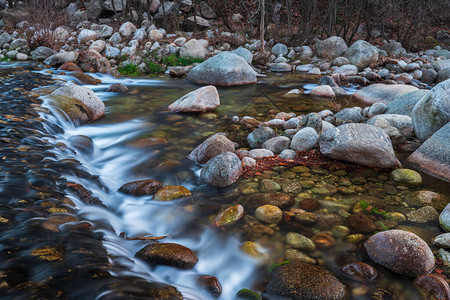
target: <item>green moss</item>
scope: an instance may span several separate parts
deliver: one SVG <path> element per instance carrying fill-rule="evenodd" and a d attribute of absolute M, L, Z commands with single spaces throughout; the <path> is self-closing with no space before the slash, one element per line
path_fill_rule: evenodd
<path fill-rule="evenodd" d="M 262 300 L 262 296 L 255 292 L 249 289 L 241 289 L 241 290 L 237 292 L 235 299 L 246 300 Z"/>
<path fill-rule="evenodd" d="M 117 71 L 118 70 L 120 74 L 128 76 L 139 76 L 140 74 L 137 64 L 130 63 L 128 64 L 118 67 Z"/>

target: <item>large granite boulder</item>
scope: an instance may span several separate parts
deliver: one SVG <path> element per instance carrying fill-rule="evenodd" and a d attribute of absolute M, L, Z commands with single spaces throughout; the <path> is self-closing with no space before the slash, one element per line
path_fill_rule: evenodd
<path fill-rule="evenodd" d="M 341 37 L 333 36 L 321 41 L 317 42 L 315 46 L 316 48 L 317 55 L 330 61 L 340 56 L 341 56 L 347 51 L 348 47 L 344 40 Z"/>
<path fill-rule="evenodd" d="M 168 109 L 179 112 L 194 113 L 199 113 L 203 112 L 212 111 L 220 105 L 220 100 L 219 95 L 217 90 L 214 86 L 210 85 L 195 90 L 185 95 L 174 102 L 168 106 Z"/>
<path fill-rule="evenodd" d="M 52 55 L 44 60 L 44 63 L 49 65 L 53 67 L 61 65 L 68 62 L 74 62 L 78 59 L 79 55 L 79 53 L 75 51 L 73 51 L 67 52 L 63 51 Z"/>
<path fill-rule="evenodd" d="M 378 49 L 374 46 L 363 40 L 358 40 L 345 52 L 344 56 L 349 59 L 349 60 L 353 65 L 357 66 L 359 70 L 361 70 L 378 60 Z"/>
<path fill-rule="evenodd" d="M 395 272 L 403 275 L 415 277 L 424 274 L 428 274 L 433 268 L 435 264 L 433 253 L 425 241 L 416 235 L 410 232 L 401 230 L 390 230 L 377 233 L 368 239 L 365 244 L 366 251 L 372 260 Z"/>
<path fill-rule="evenodd" d="M 388 135 L 381 129 L 372 125 L 357 123 L 349 123 L 329 130 L 321 135 L 319 143 L 321 153 L 326 156 L 335 159 L 342 160 L 366 166 L 382 168 L 395 168 L 400 166 L 400 163 L 395 156 L 391 141 Z"/>
<path fill-rule="evenodd" d="M 265 292 L 268 294 L 283 297 L 288 297 L 282 299 L 307 300 L 311 299 L 332 300 L 346 299 L 346 292 L 343 284 L 333 275 L 328 271 L 322 268 L 300 261 L 294 261 L 277 267 L 272 271 L 271 278 L 268 284 Z"/>
<path fill-rule="evenodd" d="M 403 143 L 409 140 L 414 132 L 411 117 L 405 115 L 387 114 L 381 114 L 373 117 L 366 122 L 366 124 L 372 125 L 380 128 L 384 130 L 389 136 L 393 144 L 398 144 Z"/>
<path fill-rule="evenodd" d="M 417 103 L 426 95 L 431 92 L 428 90 L 416 90 L 396 98 L 391 102 L 387 105 L 386 114 L 397 114 L 411 116 L 412 111 Z"/>
<path fill-rule="evenodd" d="M 243 170 L 241 161 L 237 155 L 231 152 L 226 152 L 216 156 L 209 160 L 201 170 L 200 179 L 200 183 L 205 183 L 217 187 L 226 187 L 231 185 L 236 182 L 239 178 Z"/>
<path fill-rule="evenodd" d="M 414 153 L 410 155 L 406 161 L 406 163 L 424 172 L 432 175 L 446 181 L 450 182 L 450 140 L 450 123 L 448 123 L 440 129 L 424 142 Z"/>
<path fill-rule="evenodd" d="M 195 67 L 188 73 L 187 78 L 189 80 L 201 84 L 207 84 L 225 86 L 229 86 L 251 84 L 257 82 L 256 73 L 250 66 L 243 57 L 230 52 L 222 52 Z"/>
<path fill-rule="evenodd" d="M 369 104 L 380 102 L 387 104 L 391 102 L 395 99 L 403 95 L 413 91 L 417 91 L 418 88 L 408 85 L 401 84 L 396 85 L 378 84 L 374 84 L 363 88 L 352 96 L 356 98 L 356 99 Z"/>
<path fill-rule="evenodd" d="M 232 53 L 236 54 L 244 58 L 249 65 L 251 65 L 253 60 L 253 56 L 252 52 L 245 48 L 241 46 L 240 47 L 232 51 Z"/>
<path fill-rule="evenodd" d="M 89 88 L 75 85 L 68 86 L 64 86 L 59 88 L 49 95 L 52 100 L 53 104 L 61 109 L 74 123 L 78 125 L 91 122 L 100 118 L 104 115 L 105 106 L 101 99 Z"/>
<path fill-rule="evenodd" d="M 111 65 L 109 61 L 99 53 L 95 50 L 90 49 L 88 50 L 79 52 L 79 56 L 77 62 L 83 71 L 88 72 L 100 72 L 104 73 L 111 68 Z"/>
<path fill-rule="evenodd" d="M 412 120 L 415 133 L 419 140 L 424 141 L 432 135 L 443 126 L 450 121 L 450 79 L 435 86 L 430 93 L 425 96 L 417 103 L 412 112 Z"/>

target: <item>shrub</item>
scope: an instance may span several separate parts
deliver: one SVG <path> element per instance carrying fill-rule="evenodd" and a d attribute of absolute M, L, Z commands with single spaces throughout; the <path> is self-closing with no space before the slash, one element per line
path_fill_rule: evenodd
<path fill-rule="evenodd" d="M 139 76 L 140 74 L 137 64 L 130 63 L 128 64 L 118 67 L 117 71 L 118 70 L 120 74 L 128 76 Z"/>
<path fill-rule="evenodd" d="M 160 74 L 165 72 L 165 69 L 160 63 L 152 61 L 153 60 L 147 59 L 143 61 L 146 65 L 146 71 L 150 74 Z"/>

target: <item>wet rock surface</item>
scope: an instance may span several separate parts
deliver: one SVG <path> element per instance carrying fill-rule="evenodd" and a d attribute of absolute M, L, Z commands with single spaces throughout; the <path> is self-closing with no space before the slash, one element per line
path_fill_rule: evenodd
<path fill-rule="evenodd" d="M 192 269 L 198 261 L 196 254 L 188 248 L 178 244 L 172 243 L 159 243 L 147 245 L 136 253 L 136 257 L 141 259 L 145 261 L 151 265 L 164 265 L 171 266 L 182 269 Z"/>
<path fill-rule="evenodd" d="M 297 300 L 318 299 L 330 300 L 345 299 L 346 294 L 343 284 L 327 270 L 302 262 L 297 261 L 282 265 L 274 269 L 272 273 L 271 278 L 265 292 L 271 295 L 282 296 Z"/>

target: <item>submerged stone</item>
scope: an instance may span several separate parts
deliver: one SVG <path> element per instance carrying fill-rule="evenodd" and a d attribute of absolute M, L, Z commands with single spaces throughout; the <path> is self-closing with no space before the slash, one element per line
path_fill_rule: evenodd
<path fill-rule="evenodd" d="M 181 269 L 192 269 L 198 261 L 196 254 L 190 249 L 184 246 L 174 243 L 154 243 L 146 246 L 140 250 L 136 253 L 136 257 L 143 260 L 151 265 L 165 265 L 170 266 Z"/>

